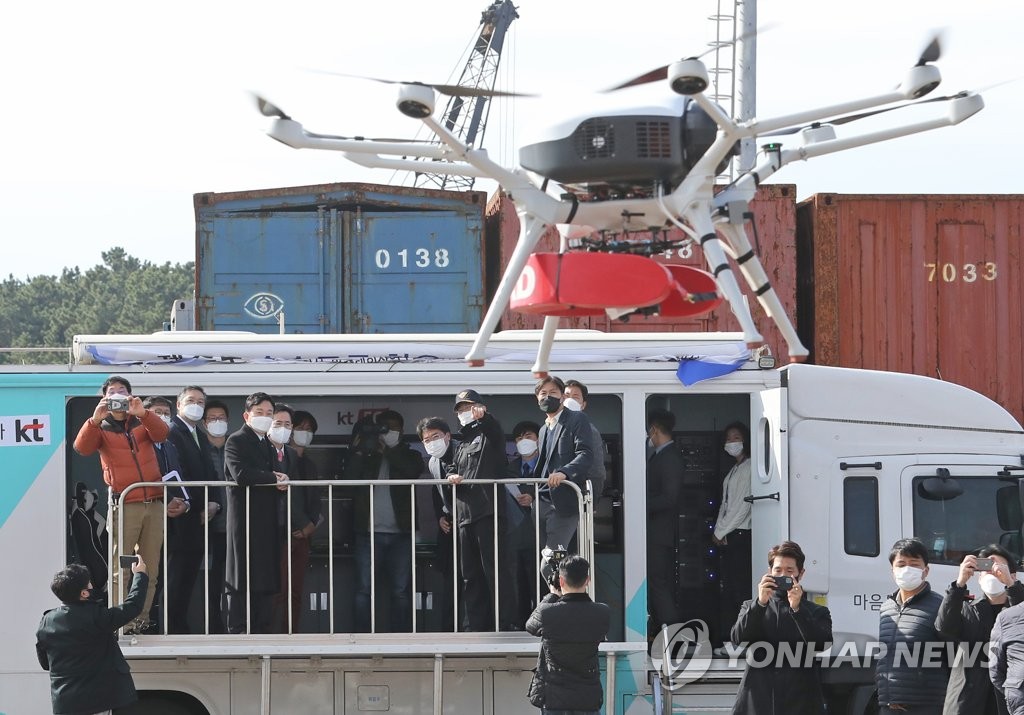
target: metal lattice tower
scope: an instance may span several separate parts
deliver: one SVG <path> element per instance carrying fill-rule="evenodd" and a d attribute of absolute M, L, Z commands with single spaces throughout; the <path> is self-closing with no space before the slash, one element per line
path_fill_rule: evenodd
<path fill-rule="evenodd" d="M 708 18 L 714 23 L 715 39 L 708 43 L 713 50 L 709 71 L 712 85 L 708 96 L 724 108 L 729 115 L 742 121 L 753 118 L 756 110 L 755 73 L 756 39 L 755 31 L 757 23 L 756 0 L 715 0 L 718 10 Z M 741 142 L 741 155 L 730 162 L 729 169 L 718 178 L 720 182 L 727 183 L 733 180 L 735 176 L 753 166 L 755 148 L 751 139 Z"/>
<path fill-rule="evenodd" d="M 476 41 L 470 50 L 468 59 L 457 84 L 462 87 L 490 90 L 494 89 L 507 30 L 518 16 L 511 0 L 495 0 L 482 14 Z M 490 97 L 472 96 L 468 97 L 451 97 L 446 105 L 443 116 L 443 125 L 470 146 L 481 147 L 484 138 L 490 107 Z M 471 190 L 475 178 L 432 174 L 426 171 L 415 175 L 415 186 L 457 190 Z"/>

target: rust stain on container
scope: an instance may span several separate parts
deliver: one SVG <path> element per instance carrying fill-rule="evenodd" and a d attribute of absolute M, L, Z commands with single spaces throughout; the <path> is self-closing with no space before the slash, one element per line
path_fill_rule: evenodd
<path fill-rule="evenodd" d="M 964 385 L 997 401 L 1019 420 L 1024 422 L 1024 361 L 1020 346 L 1023 312 L 1021 232 L 1024 221 L 1024 195 L 846 195 L 818 194 L 798 206 L 798 247 L 800 259 L 799 322 L 801 335 L 812 349 L 812 361 L 822 364 L 903 372 L 930 376 Z"/>
<path fill-rule="evenodd" d="M 793 185 L 765 185 L 760 188 L 751 206 L 757 230 L 757 242 L 749 223 L 747 228 L 752 243 L 760 248 L 760 255 L 767 274 L 792 320 L 796 321 L 796 191 Z M 635 315 L 626 320 L 612 320 L 604 316 L 563 319 L 559 326 L 563 328 L 594 329 L 609 332 L 667 332 L 740 331 L 739 325 L 726 304 L 713 312 L 697 318 L 665 318 Z M 503 193 L 498 192 L 491 198 L 486 211 L 488 234 L 499 236 L 501 271 L 506 265 L 519 238 L 520 224 L 514 205 Z M 785 343 L 773 322 L 766 317 L 742 277 L 737 272 L 737 278 L 749 303 L 756 323 L 773 353 L 785 361 L 787 353 Z M 543 322 L 542 316 L 521 313 L 506 309 L 501 322 L 501 329 L 541 329 Z M 702 253 L 696 245 L 688 256 L 658 257 L 658 262 L 681 264 L 707 269 Z M 541 237 L 536 252 L 553 252 L 559 250 L 559 237 L 556 229 L 551 228 Z M 676 228 L 669 233 L 670 240 L 680 240 L 685 236 Z"/>

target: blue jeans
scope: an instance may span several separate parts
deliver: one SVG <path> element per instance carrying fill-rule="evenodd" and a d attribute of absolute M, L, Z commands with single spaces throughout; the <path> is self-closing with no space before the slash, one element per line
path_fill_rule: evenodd
<path fill-rule="evenodd" d="M 385 575 L 390 596 L 388 620 L 378 612 L 375 620 L 375 632 L 411 632 L 412 617 L 411 580 L 411 537 L 409 533 L 399 534 L 376 532 L 374 536 L 374 559 L 376 563 L 376 589 L 383 587 L 381 576 Z M 368 533 L 356 534 L 355 557 L 357 585 L 355 596 L 355 625 L 358 632 L 370 632 L 371 575 L 370 568 L 370 537 Z"/>

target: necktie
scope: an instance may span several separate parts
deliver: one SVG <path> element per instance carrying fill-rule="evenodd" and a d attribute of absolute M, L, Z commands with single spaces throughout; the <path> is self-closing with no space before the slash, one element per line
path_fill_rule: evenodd
<path fill-rule="evenodd" d="M 198 439 L 197 430 L 194 428 L 190 430 L 190 431 L 194 441 L 195 441 L 196 446 L 199 447 L 199 443 Z"/>
<path fill-rule="evenodd" d="M 277 460 L 279 463 L 284 461 L 283 460 L 284 454 L 284 450 L 282 449 L 277 449 Z"/>
<path fill-rule="evenodd" d="M 533 471 L 530 467 L 528 463 L 524 462 L 522 464 L 522 478 L 531 478 Z"/>

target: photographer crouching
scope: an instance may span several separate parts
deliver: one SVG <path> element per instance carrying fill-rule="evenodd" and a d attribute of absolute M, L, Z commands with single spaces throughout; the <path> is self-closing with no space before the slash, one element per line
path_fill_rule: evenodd
<path fill-rule="evenodd" d="M 526 631 L 542 638 L 537 668 L 529 692 L 530 702 L 546 715 L 598 715 L 603 702 L 598 655 L 599 644 L 606 639 L 610 621 L 608 605 L 593 602 L 586 591 L 590 578 L 590 566 L 586 559 L 574 554 L 558 559 L 556 553 L 549 563 L 557 568 L 557 586 L 549 582 L 550 592 L 538 605 L 526 624 Z"/>

